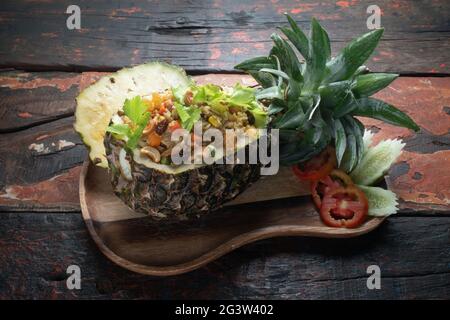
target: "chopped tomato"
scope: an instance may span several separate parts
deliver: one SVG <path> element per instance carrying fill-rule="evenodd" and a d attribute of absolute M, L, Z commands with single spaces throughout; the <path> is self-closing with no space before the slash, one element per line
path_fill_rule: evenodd
<path fill-rule="evenodd" d="M 179 122 L 177 121 L 171 121 L 168 127 L 168 129 L 170 132 L 174 132 L 176 130 L 181 128 L 181 126 Z"/>
<path fill-rule="evenodd" d="M 152 147 L 156 147 L 160 145 L 161 143 L 161 136 L 159 135 L 155 132 L 152 132 L 148 135 L 147 140 L 147 144 L 151 146 Z"/>
<path fill-rule="evenodd" d="M 162 115 L 167 111 L 167 110 L 164 104 L 160 106 L 159 110 L 159 114 Z"/>
<path fill-rule="evenodd" d="M 361 225 L 366 220 L 368 212 L 368 201 L 363 191 L 355 186 L 349 186 L 345 187 L 341 187 L 330 190 L 324 194 L 320 211 L 320 217 L 325 224 L 332 227 L 336 227 L 355 228 Z"/>
<path fill-rule="evenodd" d="M 321 205 L 323 197 L 324 197 L 325 193 L 332 189 L 340 187 L 346 187 L 354 184 L 351 179 L 344 171 L 337 169 L 333 169 L 329 175 L 319 180 L 311 181 L 311 192 L 313 201 L 316 206 L 316 208 L 320 210 Z"/>
<path fill-rule="evenodd" d="M 337 163 L 334 148 L 329 146 L 323 151 L 306 162 L 297 164 L 293 166 L 293 170 L 297 177 L 302 180 L 308 180 L 310 181 L 319 180 L 325 177 L 335 168 Z"/>

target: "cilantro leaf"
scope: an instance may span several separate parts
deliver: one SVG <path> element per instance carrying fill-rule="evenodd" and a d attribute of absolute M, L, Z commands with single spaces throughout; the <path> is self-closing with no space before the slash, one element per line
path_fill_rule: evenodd
<path fill-rule="evenodd" d="M 186 130 L 190 132 L 195 123 L 200 119 L 201 115 L 201 110 L 198 108 L 190 108 L 190 116 L 189 120 L 185 123 L 185 126 L 183 126 Z"/>
<path fill-rule="evenodd" d="M 236 84 L 231 95 L 227 100 L 229 103 L 234 105 L 246 107 L 252 102 L 255 100 L 255 91 L 254 89 L 249 87 L 245 87 L 238 83 L 239 84 Z"/>
<path fill-rule="evenodd" d="M 249 112 L 252 113 L 252 114 L 255 119 L 255 127 L 260 128 L 265 128 L 267 124 L 268 118 L 267 112 L 260 108 L 258 104 L 257 106 L 257 103 L 255 103 L 251 105 L 251 108 L 249 108 Z"/>
<path fill-rule="evenodd" d="M 189 114 L 184 106 L 178 103 L 176 103 L 174 104 L 178 115 L 179 116 L 182 123 L 187 122 L 190 116 L 189 115 Z"/>
<path fill-rule="evenodd" d="M 185 129 L 190 132 L 191 131 L 194 124 L 199 120 L 201 115 L 201 111 L 199 108 L 193 107 L 186 107 L 178 103 L 174 103 L 175 107 L 179 117 L 180 117 L 182 127 Z"/>
<path fill-rule="evenodd" d="M 129 149 L 133 149 L 136 147 L 139 140 L 142 135 L 143 131 L 147 125 L 151 115 L 147 110 L 147 106 L 142 100 L 140 96 L 135 96 L 132 100 L 127 99 L 125 100 L 123 108 L 125 115 L 130 119 L 133 124 L 133 127 L 128 124 L 112 124 L 107 127 L 106 131 L 119 135 L 122 139 L 126 141 L 126 145 Z"/>
<path fill-rule="evenodd" d="M 124 105 L 123 109 L 125 114 L 133 123 L 137 124 L 139 123 L 141 118 L 146 111 L 148 107 L 147 106 L 142 100 L 140 96 L 135 96 L 132 100 L 126 99 Z"/>
<path fill-rule="evenodd" d="M 127 147 L 131 149 L 134 149 L 137 145 L 138 141 L 142 135 L 143 131 L 145 128 L 150 118 L 150 114 L 149 112 L 145 112 L 140 118 L 136 128 L 130 136 L 129 134 L 129 138 L 127 142 Z"/>
<path fill-rule="evenodd" d="M 200 86 L 196 86 L 192 88 L 193 94 L 193 103 L 196 104 L 203 103 L 207 103 L 211 101 L 219 98 L 223 98 L 225 97 L 225 93 L 223 92 L 219 86 L 211 84 L 208 84 Z"/>
<path fill-rule="evenodd" d="M 184 97 L 188 88 L 182 86 L 178 86 L 176 87 L 172 87 L 172 93 L 176 100 L 177 101 L 181 103 L 183 103 L 184 99 Z"/>
<path fill-rule="evenodd" d="M 108 132 L 119 135 L 124 137 L 128 137 L 130 134 L 131 133 L 130 128 L 127 124 L 113 124 L 109 126 L 108 126 L 106 130 Z"/>

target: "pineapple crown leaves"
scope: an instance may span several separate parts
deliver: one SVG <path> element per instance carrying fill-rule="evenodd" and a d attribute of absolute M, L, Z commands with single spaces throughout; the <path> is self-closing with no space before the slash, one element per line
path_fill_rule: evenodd
<path fill-rule="evenodd" d="M 272 116 L 271 127 L 280 129 L 280 160 L 285 166 L 308 160 L 329 144 L 334 142 L 338 163 L 347 171 L 351 171 L 358 163 L 362 155 L 363 145 L 362 138 L 365 129 L 362 124 L 355 116 L 370 117 L 395 125 L 419 131 L 419 127 L 409 116 L 389 104 L 369 96 L 386 87 L 397 78 L 398 74 L 368 73 L 368 69 L 363 65 L 374 51 L 383 33 L 383 29 L 374 30 L 354 39 L 344 47 L 336 57 L 332 57 L 329 37 L 326 31 L 316 19 L 312 18 L 309 38 L 304 33 L 290 16 L 286 14 L 290 27 L 279 27 L 286 39 L 275 33 L 270 36 L 274 44 L 268 56 L 255 57 L 238 64 L 235 68 L 249 73 L 261 86 L 257 93 L 257 98 L 269 102 L 268 114 Z M 299 60 L 299 54 L 303 57 L 304 61 Z"/>

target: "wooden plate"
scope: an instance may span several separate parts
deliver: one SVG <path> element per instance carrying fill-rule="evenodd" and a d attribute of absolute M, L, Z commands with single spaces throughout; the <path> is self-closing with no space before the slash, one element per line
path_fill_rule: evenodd
<path fill-rule="evenodd" d="M 354 237 L 368 232 L 379 226 L 383 219 L 374 217 L 357 229 L 327 228 L 320 220 L 308 196 L 308 185 L 301 186 L 289 170 L 283 169 L 275 176 L 264 177 L 222 210 L 212 213 L 209 218 L 182 225 L 171 226 L 156 224 L 144 215 L 132 211 L 113 194 L 107 171 L 85 161 L 80 179 L 80 198 L 82 214 L 90 233 L 102 252 L 115 263 L 127 269 L 147 275 L 166 276 L 184 273 L 198 268 L 243 245 L 262 239 L 281 236 L 304 236 L 334 238 Z"/>

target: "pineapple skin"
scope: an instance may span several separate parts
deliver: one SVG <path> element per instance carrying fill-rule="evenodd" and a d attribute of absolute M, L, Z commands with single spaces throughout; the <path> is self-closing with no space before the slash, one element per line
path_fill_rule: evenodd
<path fill-rule="evenodd" d="M 260 164 L 213 164 L 197 168 L 177 174 L 168 174 L 145 166 L 136 162 L 129 155 L 129 160 L 132 170 L 132 181 L 126 180 L 120 172 L 119 159 L 119 154 L 123 144 L 108 133 L 104 141 L 109 169 L 110 178 L 114 193 L 129 207 L 135 211 L 146 214 L 155 221 L 162 222 L 181 222 L 199 219 L 211 212 L 221 208 L 223 204 L 233 199 L 260 178 Z"/>

